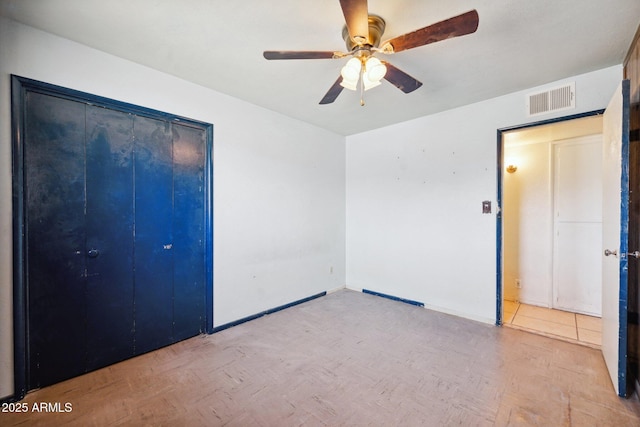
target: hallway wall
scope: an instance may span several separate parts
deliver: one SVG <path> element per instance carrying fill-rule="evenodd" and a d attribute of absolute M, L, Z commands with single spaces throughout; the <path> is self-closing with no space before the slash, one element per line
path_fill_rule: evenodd
<path fill-rule="evenodd" d="M 552 205 L 551 148 L 550 142 L 505 146 L 504 151 L 505 165 L 515 164 L 519 167 L 515 173 L 505 173 L 503 180 L 503 266 L 504 299 L 544 306 L 548 306 L 552 281 L 552 230 L 553 226 L 551 214 Z M 515 281 L 520 280 L 521 288 L 517 288 Z"/>

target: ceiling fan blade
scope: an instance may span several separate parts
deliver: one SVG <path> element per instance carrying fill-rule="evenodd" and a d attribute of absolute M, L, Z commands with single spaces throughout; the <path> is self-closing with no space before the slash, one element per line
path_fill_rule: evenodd
<path fill-rule="evenodd" d="M 451 38 L 473 33 L 477 30 L 479 22 L 478 12 L 475 9 L 465 13 L 439 22 L 431 25 L 389 40 L 382 45 L 384 51 L 385 45 L 390 44 L 394 53 Z"/>
<path fill-rule="evenodd" d="M 339 52 L 321 51 L 264 51 L 263 54 L 264 58 L 271 60 L 278 60 L 301 59 L 331 59 L 338 56 Z"/>
<path fill-rule="evenodd" d="M 342 76 L 340 76 L 335 82 L 320 102 L 321 105 L 333 103 L 342 91 L 344 87 L 339 84 L 342 82 Z"/>
<path fill-rule="evenodd" d="M 422 83 L 406 73 L 396 67 L 385 61 L 384 62 L 387 68 L 387 71 L 384 78 L 399 89 L 406 93 L 412 92 L 422 86 Z"/>
<path fill-rule="evenodd" d="M 351 40 L 358 44 L 365 43 L 369 37 L 369 28 L 368 19 L 369 17 L 367 0 L 340 0 L 341 7 L 345 18 L 346 24 Z"/>

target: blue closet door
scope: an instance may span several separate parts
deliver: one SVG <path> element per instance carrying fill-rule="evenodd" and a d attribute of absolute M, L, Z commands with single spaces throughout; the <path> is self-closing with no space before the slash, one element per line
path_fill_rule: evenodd
<path fill-rule="evenodd" d="M 85 372 L 86 327 L 87 306 L 85 302 L 86 288 L 85 226 L 84 221 L 85 197 L 84 127 L 85 104 L 35 93 L 28 93 L 26 97 L 25 120 L 25 202 L 27 207 L 25 222 L 27 254 L 26 268 L 28 283 L 28 324 L 29 356 L 27 385 L 31 389 L 51 384 Z"/>
<path fill-rule="evenodd" d="M 205 216 L 204 201 L 204 191 L 205 133 L 200 129 L 173 123 L 175 137 L 173 146 L 174 168 L 174 208 L 173 221 L 174 283 L 174 340 L 180 340 L 192 336 L 195 330 L 205 332 L 205 282 L 205 244 L 203 239 L 205 235 L 204 220 Z"/>
<path fill-rule="evenodd" d="M 206 327 L 205 274 L 205 164 L 206 130 L 160 118 L 153 118 L 49 94 L 27 92 L 24 103 L 24 172 L 27 305 L 27 390 L 46 386 L 204 332 Z"/>
<path fill-rule="evenodd" d="M 204 244 L 204 161 L 205 132 L 201 129 L 149 118 L 136 117 L 134 126 L 135 140 L 135 275 L 135 353 L 139 354 L 201 333 L 205 331 Z"/>
<path fill-rule="evenodd" d="M 135 298 L 135 353 L 142 353 L 169 344 L 173 341 L 173 250 L 172 235 L 173 213 L 173 134 L 171 124 L 167 122 L 143 117 L 136 117 L 134 127 L 135 139 Z"/>
<path fill-rule="evenodd" d="M 93 106 L 86 106 L 86 241 L 85 245 L 87 276 L 86 289 L 87 329 L 86 360 L 86 370 L 92 370 L 134 355 L 133 343 L 134 305 L 133 244 L 133 196 L 134 192 L 133 171 L 133 116 L 124 112 Z"/>

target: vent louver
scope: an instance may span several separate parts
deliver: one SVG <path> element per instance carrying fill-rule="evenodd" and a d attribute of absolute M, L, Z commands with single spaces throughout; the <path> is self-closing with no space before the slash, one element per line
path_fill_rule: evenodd
<path fill-rule="evenodd" d="M 573 82 L 569 84 L 547 90 L 543 92 L 532 93 L 527 96 L 527 110 L 528 116 L 533 116 L 556 111 L 575 108 L 575 83 Z"/>

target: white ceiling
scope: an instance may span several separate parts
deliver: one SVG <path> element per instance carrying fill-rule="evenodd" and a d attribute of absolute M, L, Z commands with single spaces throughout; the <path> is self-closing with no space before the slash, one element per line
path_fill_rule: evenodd
<path fill-rule="evenodd" d="M 368 0 L 369 12 L 383 17 L 387 24 L 383 41 L 473 9 L 479 12 L 479 27 L 476 33 L 398 53 L 386 59 L 425 84 L 421 88 L 407 95 L 387 82 L 365 93 L 365 107 L 359 106 L 359 93 L 345 90 L 332 105 L 318 105 L 320 100 L 339 75 L 339 70 L 347 59 L 268 61 L 262 57 L 263 50 L 346 50 L 341 35 L 344 19 L 338 0 L 183 0 L 0 0 L 0 14 L 20 22 L 173 75 L 344 135 L 348 135 L 430 114 L 622 63 L 640 22 L 640 0 Z"/>

